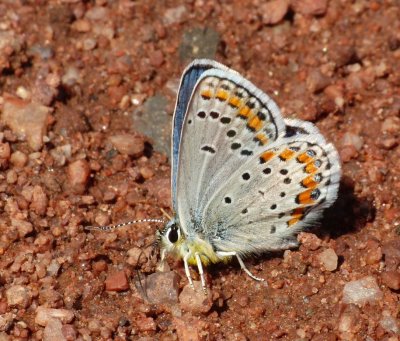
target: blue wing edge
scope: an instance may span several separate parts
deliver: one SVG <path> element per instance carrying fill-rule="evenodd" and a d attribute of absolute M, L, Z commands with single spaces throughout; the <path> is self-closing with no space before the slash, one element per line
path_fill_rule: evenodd
<path fill-rule="evenodd" d="M 203 73 L 208 70 L 212 69 L 227 70 L 225 71 L 235 72 L 222 64 L 212 60 L 204 59 L 196 59 L 185 68 L 181 79 L 175 107 L 173 119 L 172 144 L 172 157 L 171 180 L 172 202 L 174 211 L 176 211 L 177 205 L 177 192 L 176 194 L 177 186 L 177 174 L 179 159 L 179 155 L 180 143 L 182 128 L 188 105 L 194 88 L 197 82 Z"/>

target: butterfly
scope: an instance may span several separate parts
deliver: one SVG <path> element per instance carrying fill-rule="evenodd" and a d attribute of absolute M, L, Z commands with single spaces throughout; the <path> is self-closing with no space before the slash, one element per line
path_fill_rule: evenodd
<path fill-rule="evenodd" d="M 157 231 L 156 237 L 161 250 L 161 260 L 169 253 L 183 260 L 186 275 L 193 288 L 189 266 L 197 266 L 203 288 L 206 287 L 203 267 L 213 263 L 228 262 L 235 256 L 244 272 L 256 280 L 264 280 L 251 273 L 242 260 L 249 256 L 299 246 L 295 235 L 315 223 L 321 216 L 324 209 L 332 205 L 337 196 L 341 172 L 339 157 L 334 146 L 326 141 L 314 124 L 300 120 L 283 118 L 277 105 L 271 98 L 235 71 L 215 61 L 204 59 L 192 61 L 182 74 L 173 120 L 172 143 L 172 206 L 174 215 L 161 231 Z"/>

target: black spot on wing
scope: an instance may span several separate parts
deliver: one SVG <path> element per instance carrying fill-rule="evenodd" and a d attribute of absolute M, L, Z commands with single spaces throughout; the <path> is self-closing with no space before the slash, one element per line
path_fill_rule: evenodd
<path fill-rule="evenodd" d="M 212 146 L 206 145 L 202 147 L 201 146 L 201 150 L 202 150 L 206 152 L 210 152 L 208 153 L 215 154 L 216 152 L 216 151 Z"/>

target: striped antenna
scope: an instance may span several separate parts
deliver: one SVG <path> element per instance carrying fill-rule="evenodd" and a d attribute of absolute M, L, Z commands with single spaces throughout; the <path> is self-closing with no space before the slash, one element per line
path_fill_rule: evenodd
<path fill-rule="evenodd" d="M 138 219 L 140 220 L 136 220 L 122 223 L 114 225 L 104 226 L 88 226 L 84 227 L 85 230 L 89 230 L 91 231 L 95 230 L 106 231 L 110 231 L 119 228 L 124 227 L 128 225 L 142 223 L 165 223 L 165 221 L 161 219 Z"/>

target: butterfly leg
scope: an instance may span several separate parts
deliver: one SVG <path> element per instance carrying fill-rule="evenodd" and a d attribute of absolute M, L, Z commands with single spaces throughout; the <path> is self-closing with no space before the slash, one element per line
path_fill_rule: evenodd
<path fill-rule="evenodd" d="M 163 249 L 162 248 L 160 257 L 161 261 L 164 261 L 166 255 L 166 251 L 167 250 Z"/>
<path fill-rule="evenodd" d="M 220 251 L 216 252 L 219 257 L 227 257 L 236 256 L 237 259 L 243 271 L 245 271 L 247 275 L 255 280 L 260 281 L 264 281 L 264 279 L 256 276 L 251 273 L 247 268 L 244 263 L 241 257 L 235 252 L 229 252 Z"/>
<path fill-rule="evenodd" d="M 203 290 L 206 295 L 207 293 L 206 284 L 204 276 L 203 268 L 200 256 L 198 252 L 196 252 L 195 255 L 197 265 L 199 273 L 201 280 Z"/>
<path fill-rule="evenodd" d="M 189 252 L 187 253 L 186 253 L 183 259 L 184 263 L 185 271 L 185 273 L 188 279 L 190 285 L 194 290 L 194 287 L 190 272 L 188 262 L 188 260 L 191 255 L 191 253 Z"/>

